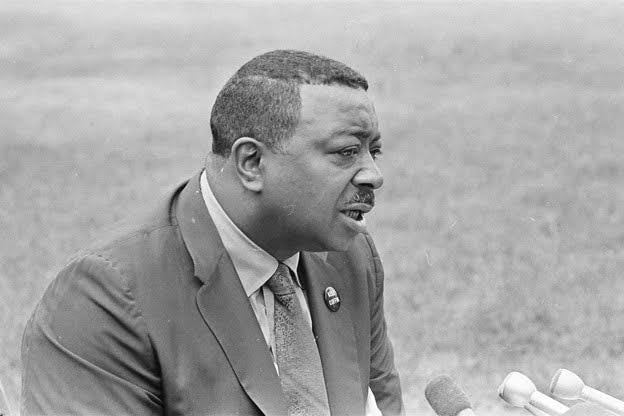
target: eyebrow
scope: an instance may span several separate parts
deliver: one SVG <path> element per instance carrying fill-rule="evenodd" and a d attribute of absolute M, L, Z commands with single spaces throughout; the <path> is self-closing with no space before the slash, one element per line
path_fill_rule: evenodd
<path fill-rule="evenodd" d="M 364 141 L 370 139 L 371 143 L 379 142 L 381 139 L 381 135 L 378 131 L 372 136 L 368 131 L 358 128 L 347 128 L 342 130 L 337 131 L 333 134 L 336 136 L 345 134 L 346 135 L 350 135 L 356 137 L 361 141 Z"/>

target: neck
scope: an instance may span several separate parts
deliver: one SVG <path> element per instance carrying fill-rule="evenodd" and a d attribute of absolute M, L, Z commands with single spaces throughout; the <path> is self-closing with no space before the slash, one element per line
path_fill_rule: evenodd
<path fill-rule="evenodd" d="M 295 244 L 290 244 L 288 240 L 274 233 L 272 229 L 278 227 L 265 227 L 261 224 L 276 224 L 276 221 L 259 221 L 260 226 L 255 230 L 250 231 L 256 236 L 256 238 L 252 238 L 251 234 L 247 234 L 252 240 L 279 261 L 282 261 L 292 256 L 301 250 L 297 249 Z"/>

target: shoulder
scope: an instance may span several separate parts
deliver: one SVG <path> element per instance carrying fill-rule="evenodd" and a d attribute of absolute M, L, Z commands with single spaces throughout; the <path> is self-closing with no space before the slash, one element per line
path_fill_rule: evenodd
<path fill-rule="evenodd" d="M 78 312 L 83 317 L 92 317 L 98 315 L 113 318 L 107 324 L 114 326 L 120 322 L 133 322 L 139 326 L 141 310 L 144 305 L 145 295 L 145 288 L 152 286 L 158 287 L 168 270 L 166 263 L 173 261 L 178 272 L 187 258 L 175 219 L 169 214 L 174 195 L 169 195 L 165 200 L 157 203 L 155 207 L 133 215 L 101 232 L 99 239 L 73 255 L 48 286 L 33 315 L 33 319 L 41 324 L 53 325 L 56 331 L 70 331 L 63 322 L 76 322 L 77 316 L 68 320 L 66 314 Z M 81 321 L 78 327 L 91 328 L 88 321 Z"/>
<path fill-rule="evenodd" d="M 171 208 L 175 202 L 176 191 L 159 200 L 148 208 L 142 208 L 135 210 L 132 214 L 121 220 L 102 229 L 97 238 L 80 251 L 74 255 L 73 260 L 93 254 L 100 254 L 105 257 L 115 254 L 119 254 L 140 246 L 149 247 L 154 240 L 161 240 L 177 230 L 177 222 Z"/>
<path fill-rule="evenodd" d="M 95 263 L 108 266 L 125 285 L 132 285 L 134 281 L 151 272 L 160 268 L 173 258 L 182 261 L 186 260 L 183 240 L 179 228 L 174 209 L 180 192 L 185 185 L 182 184 L 147 208 L 138 210 L 121 221 L 111 225 L 101 231 L 97 239 L 72 256 L 66 268 L 84 267 Z"/>
<path fill-rule="evenodd" d="M 146 290 L 152 286 L 164 291 L 167 256 L 182 257 L 178 255 L 184 251 L 175 222 L 169 213 L 173 194 L 164 201 L 101 232 L 99 240 L 74 255 L 50 283 L 27 323 L 22 342 L 22 357 L 24 364 L 24 376 L 29 385 L 28 402 L 36 402 L 54 409 L 58 407 L 52 399 L 52 393 L 66 385 L 82 393 L 80 385 L 97 380 L 101 388 L 113 388 L 119 383 L 129 389 L 137 389 L 151 397 L 159 392 L 158 367 L 151 341 L 149 323 L 144 313 L 151 304 Z M 75 376 L 55 380 L 37 373 L 37 368 L 49 368 L 49 374 L 66 374 L 71 368 Z"/>
<path fill-rule="evenodd" d="M 380 257 L 371 235 L 367 233 L 362 233 L 357 235 L 347 251 L 343 252 L 333 252 L 328 254 L 328 261 L 334 265 L 347 264 L 363 272 L 368 272 L 383 277 L 383 271 Z"/>

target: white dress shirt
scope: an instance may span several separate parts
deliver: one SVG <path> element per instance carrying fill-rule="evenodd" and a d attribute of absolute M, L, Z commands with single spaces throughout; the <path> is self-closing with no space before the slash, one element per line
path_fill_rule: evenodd
<path fill-rule="evenodd" d="M 228 253 L 255 314 L 265 339 L 273 357 L 275 368 L 279 372 L 275 358 L 274 311 L 274 297 L 270 289 L 265 284 L 277 269 L 278 261 L 250 239 L 235 225 L 219 203 L 211 190 L 204 170 L 200 178 L 200 189 L 207 208 L 225 248 Z M 300 283 L 297 271 L 300 254 L 296 254 L 283 261 L 289 268 L 294 277 L 296 294 L 306 318 L 311 326 L 311 317 L 305 294 Z M 377 407 L 373 394 L 369 387 L 366 408 L 366 416 L 381 415 Z"/>

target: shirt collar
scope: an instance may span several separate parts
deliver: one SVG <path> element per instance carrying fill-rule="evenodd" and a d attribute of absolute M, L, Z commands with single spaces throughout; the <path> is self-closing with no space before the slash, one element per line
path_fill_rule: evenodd
<path fill-rule="evenodd" d="M 236 226 L 216 199 L 208 183 L 205 170 L 200 176 L 200 188 L 206 206 L 225 248 L 231 259 L 247 296 L 250 296 L 264 285 L 277 269 L 278 261 L 255 243 Z M 301 286 L 297 273 L 300 254 L 298 253 L 282 261 L 290 268 L 297 285 Z"/>

